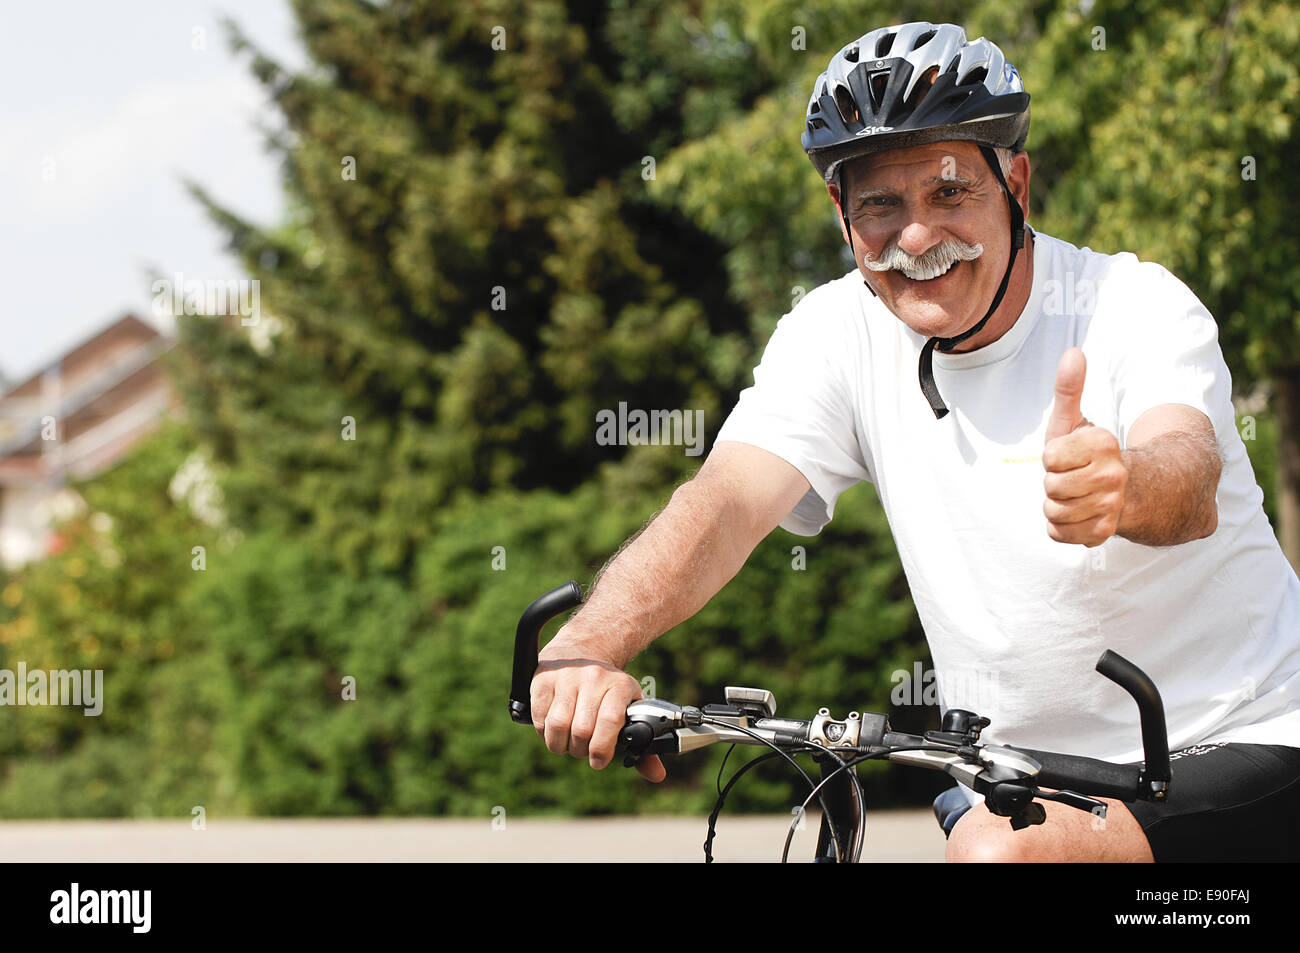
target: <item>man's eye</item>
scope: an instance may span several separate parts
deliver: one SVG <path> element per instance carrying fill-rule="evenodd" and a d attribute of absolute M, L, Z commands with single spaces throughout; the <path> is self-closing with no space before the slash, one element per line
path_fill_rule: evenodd
<path fill-rule="evenodd" d="M 965 191 L 965 188 L 961 186 L 948 186 L 940 189 L 940 194 L 945 198 L 954 198 Z"/>

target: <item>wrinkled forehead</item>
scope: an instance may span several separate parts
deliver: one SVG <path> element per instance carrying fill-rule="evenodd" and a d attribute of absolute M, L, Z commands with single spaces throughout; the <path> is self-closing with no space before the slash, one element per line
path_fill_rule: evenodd
<path fill-rule="evenodd" d="M 877 186 L 901 187 L 935 178 L 980 178 L 989 168 L 978 146 L 970 141 L 946 141 L 910 147 L 888 150 L 847 162 L 844 167 L 846 191 Z"/>

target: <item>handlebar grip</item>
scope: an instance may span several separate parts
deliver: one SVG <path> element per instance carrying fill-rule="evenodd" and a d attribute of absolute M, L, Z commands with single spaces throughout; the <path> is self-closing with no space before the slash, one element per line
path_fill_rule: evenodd
<path fill-rule="evenodd" d="M 1109 649 L 1102 654 L 1095 667 L 1098 672 L 1124 689 L 1135 701 L 1139 709 L 1144 755 L 1143 783 L 1158 782 L 1168 783 L 1171 778 L 1166 723 L 1162 699 L 1153 681 L 1136 665 Z"/>
<path fill-rule="evenodd" d="M 509 709 L 512 720 L 517 723 L 531 725 L 530 685 L 537 668 L 540 633 L 545 624 L 556 616 L 581 604 L 583 600 L 582 590 L 577 582 L 571 581 L 546 593 L 532 602 L 521 616 L 516 633 Z"/>
<path fill-rule="evenodd" d="M 1077 793 L 1132 801 L 1137 797 L 1142 768 L 1138 765 L 1125 765 L 1079 756 L 1037 750 L 1015 746 L 1008 746 L 1027 755 L 1041 764 L 1041 770 L 1034 782 L 1050 788 L 1071 790 Z"/>

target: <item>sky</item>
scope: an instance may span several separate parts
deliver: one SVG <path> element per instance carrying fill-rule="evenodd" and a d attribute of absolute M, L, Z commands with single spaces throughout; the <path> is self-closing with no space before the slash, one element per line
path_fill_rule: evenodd
<path fill-rule="evenodd" d="M 276 224 L 285 211 L 277 157 L 265 148 L 265 130 L 279 126 L 278 115 L 249 70 L 249 54 L 233 55 L 220 21 L 227 16 L 266 54 L 290 70 L 302 70 L 307 62 L 286 0 L 65 0 L 57 3 L 5 4 L 0 21 L 0 278 L 6 299 L 0 313 L 0 377 L 15 384 L 128 312 L 161 327 L 152 312 L 152 277 L 182 274 L 186 279 L 221 280 L 246 277 L 239 262 L 225 250 L 224 235 L 183 187 L 187 179 L 202 185 L 220 204 L 259 224 Z"/>

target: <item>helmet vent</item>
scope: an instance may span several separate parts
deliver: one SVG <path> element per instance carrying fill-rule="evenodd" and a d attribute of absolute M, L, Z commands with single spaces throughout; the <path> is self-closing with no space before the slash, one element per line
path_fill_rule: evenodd
<path fill-rule="evenodd" d="M 939 71 L 937 66 L 932 66 L 916 79 L 912 92 L 906 104 L 906 109 L 908 113 L 913 112 L 932 87 L 938 75 Z"/>
<path fill-rule="evenodd" d="M 918 49 L 926 44 L 935 36 L 937 31 L 933 30 L 929 30 L 918 37 L 913 46 L 913 50 Z"/>
<path fill-rule="evenodd" d="M 859 54 L 859 47 L 855 45 L 845 50 L 844 57 L 847 61 L 855 63 L 858 62 Z"/>
<path fill-rule="evenodd" d="M 958 85 L 982 85 L 986 80 L 988 73 L 987 67 L 981 65 L 972 70 L 959 80 Z"/>
<path fill-rule="evenodd" d="M 892 47 L 895 37 L 895 33 L 886 33 L 877 41 L 875 53 L 876 58 L 883 58 L 889 53 Z"/>
<path fill-rule="evenodd" d="M 881 71 L 873 74 L 870 79 L 870 89 L 874 111 L 879 113 L 885 100 L 885 93 L 890 76 L 890 71 Z"/>
<path fill-rule="evenodd" d="M 836 86 L 834 95 L 841 117 L 846 124 L 855 123 L 860 120 L 860 114 L 857 106 L 849 89 L 844 86 Z"/>

